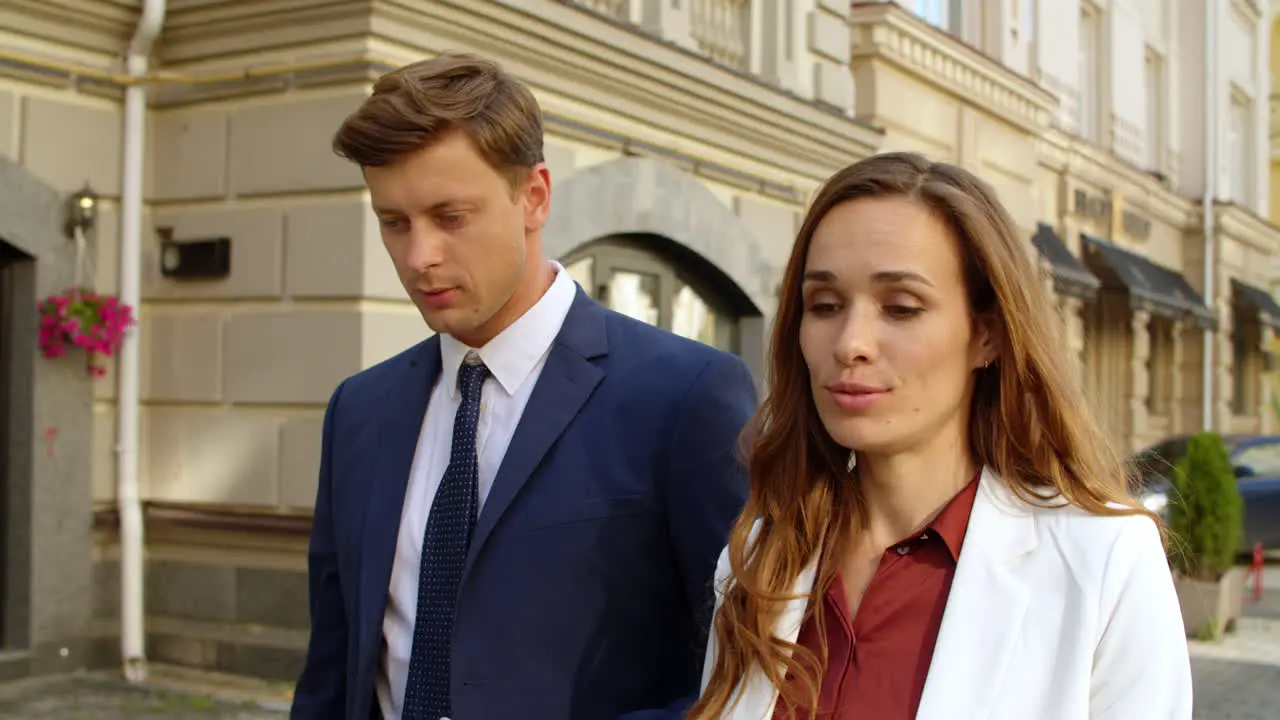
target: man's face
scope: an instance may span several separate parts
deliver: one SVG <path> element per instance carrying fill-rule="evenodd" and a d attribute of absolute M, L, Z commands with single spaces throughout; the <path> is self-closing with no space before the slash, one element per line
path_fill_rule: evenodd
<path fill-rule="evenodd" d="M 525 284 L 537 282 L 540 251 L 536 239 L 549 209 L 550 184 L 546 166 L 538 165 L 513 189 L 508 178 L 491 167 L 464 133 L 455 132 L 391 165 L 363 169 L 374 209 L 380 220 L 382 239 L 403 285 L 432 331 L 451 335 L 473 348 L 484 345 L 526 309 L 509 307 Z"/>

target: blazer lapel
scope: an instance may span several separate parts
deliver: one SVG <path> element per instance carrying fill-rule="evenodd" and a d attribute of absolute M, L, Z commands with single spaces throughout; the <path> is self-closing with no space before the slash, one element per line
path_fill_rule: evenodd
<path fill-rule="evenodd" d="M 767 720 L 773 716 L 778 696 L 778 690 L 768 679 L 762 670 L 754 665 L 738 689 L 738 698 L 729 713 L 723 716 L 723 720 Z M 773 636 L 793 644 L 797 642 L 816 578 L 821 553 L 818 553 L 798 577 L 792 589 L 793 598 L 787 601 L 774 627 Z"/>
<path fill-rule="evenodd" d="M 604 376 L 604 372 L 590 360 L 608 354 L 606 310 L 579 289 L 532 393 L 495 478 L 493 485 L 477 520 L 464 571 L 464 579 L 469 573 L 484 545 L 504 513 L 550 449 L 580 410 Z"/>
<path fill-rule="evenodd" d="M 960 716 L 968 720 L 982 720 L 989 715 L 1003 676 L 1013 658 L 1029 599 L 1029 589 L 1016 572 L 1017 561 L 1036 546 L 1034 519 L 1029 508 L 1006 487 L 1003 480 L 989 470 L 984 470 L 948 599 L 917 716 L 918 720 L 949 720 Z"/>
<path fill-rule="evenodd" d="M 370 458 L 373 471 L 368 477 L 369 493 L 363 527 L 363 559 L 361 566 L 359 617 L 360 659 L 364 662 L 376 660 L 381 636 L 380 625 L 384 616 L 391 571 L 394 559 L 401 516 L 407 486 L 429 397 L 441 369 L 439 337 L 432 337 L 420 345 L 403 376 L 389 386 L 383 402 L 388 411 L 380 427 L 376 457 Z"/>

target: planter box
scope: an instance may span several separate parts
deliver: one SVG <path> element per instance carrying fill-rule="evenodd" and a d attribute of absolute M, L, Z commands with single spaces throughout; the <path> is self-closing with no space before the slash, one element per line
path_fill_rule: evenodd
<path fill-rule="evenodd" d="M 1217 638 L 1233 627 L 1242 614 L 1247 572 L 1244 567 L 1232 567 L 1217 582 L 1195 580 L 1175 573 L 1174 581 L 1181 608 L 1184 625 L 1188 637 L 1201 637 L 1207 627 L 1211 627 L 1213 638 Z"/>

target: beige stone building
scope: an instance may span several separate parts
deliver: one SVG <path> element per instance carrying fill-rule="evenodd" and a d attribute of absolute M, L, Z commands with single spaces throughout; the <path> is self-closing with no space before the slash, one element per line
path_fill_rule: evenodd
<path fill-rule="evenodd" d="M 22 539 L 3 541 L 7 595 L 0 636 L 13 651 L 12 673 L 117 661 L 121 628 L 120 519 L 128 521 L 131 376 L 30 385 L 35 368 L 56 367 L 69 379 L 76 360 L 40 360 L 25 333 L 35 294 L 18 281 L 38 267 L 65 278 L 67 249 L 59 200 L 89 184 L 102 209 L 88 237 L 96 287 L 110 293 L 137 287 L 142 307 L 138 345 L 137 485 L 145 521 L 145 626 L 149 659 L 291 678 L 306 642 L 305 551 L 324 403 L 339 380 L 420 340 L 427 332 L 386 260 L 359 173 L 329 151 L 330 134 L 383 70 L 448 49 L 494 55 L 533 87 L 544 108 L 555 199 L 546 242 L 585 289 L 624 312 L 741 354 L 759 376 L 779 277 L 806 200 L 830 172 L 875 151 L 910 148 L 972 168 L 997 187 L 1045 269 L 1045 291 L 1056 296 L 1062 316 L 1044 320 L 1065 331 L 1085 382 L 1118 440 L 1129 449 L 1205 425 L 1236 431 L 1268 431 L 1263 349 L 1280 314 L 1270 292 L 1278 230 L 1265 220 L 1269 170 L 1256 153 L 1266 128 L 1268 17 L 1253 0 L 996 0 L 850 4 L 847 0 L 446 0 L 407 4 L 270 0 L 217 3 L 169 0 L 146 73 L 123 62 L 148 0 L 24 0 L 0 4 L 0 293 L 14 352 L 2 353 L 8 532 L 29 527 Z M 146 87 L 140 176 L 130 169 L 128 96 L 139 98 Z M 165 263 L 167 251 L 190 242 L 213 258 L 187 275 Z M 137 248 L 141 265 L 121 264 L 121 245 Z M 1217 94 L 1215 117 L 1206 117 L 1206 90 Z M 1211 32 L 1220 62 L 1204 62 Z"/>

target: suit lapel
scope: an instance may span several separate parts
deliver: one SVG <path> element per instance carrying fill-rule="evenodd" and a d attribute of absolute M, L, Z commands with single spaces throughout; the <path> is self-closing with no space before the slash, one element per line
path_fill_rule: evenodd
<path fill-rule="evenodd" d="M 948 599 L 917 716 L 918 720 L 948 720 L 959 716 L 971 720 L 984 720 L 989 714 L 1020 637 L 1030 590 L 1016 572 L 1017 561 L 1036 546 L 1035 525 L 1030 509 L 1007 489 L 1002 480 L 989 470 L 984 470 Z"/>
<path fill-rule="evenodd" d="M 377 658 L 381 634 L 380 627 L 385 612 L 390 577 L 396 549 L 401 514 L 409 478 L 429 397 L 441 369 L 439 337 L 432 337 L 420 345 L 402 376 L 389 384 L 383 402 L 388 411 L 379 429 L 376 457 L 370 459 L 373 472 L 368 476 L 369 494 L 363 528 L 363 561 L 361 565 L 359 616 L 362 662 Z"/>
<path fill-rule="evenodd" d="M 604 371 L 590 360 L 607 354 L 606 310 L 579 289 L 523 413 L 478 519 L 469 551 L 464 576 L 469 573 L 485 543 L 504 514 L 549 450 L 576 416 L 604 376 Z"/>

